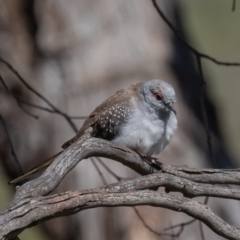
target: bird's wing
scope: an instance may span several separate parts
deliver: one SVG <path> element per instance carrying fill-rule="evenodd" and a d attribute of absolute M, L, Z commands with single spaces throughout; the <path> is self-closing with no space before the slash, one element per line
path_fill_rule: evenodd
<path fill-rule="evenodd" d="M 83 124 L 83 125 L 76 135 L 76 136 L 71 139 L 62 145 L 62 148 L 66 148 L 74 142 L 81 137 L 85 130 L 92 126 L 93 129 L 92 136 L 97 137 L 104 139 L 109 140 L 113 139 L 119 132 L 120 127 L 126 122 L 131 113 L 133 103 L 132 98 L 137 97 L 137 92 L 138 86 L 142 83 L 138 83 L 140 84 L 133 85 L 128 88 L 121 90 L 117 92 L 112 96 L 106 100 L 93 111 Z"/>

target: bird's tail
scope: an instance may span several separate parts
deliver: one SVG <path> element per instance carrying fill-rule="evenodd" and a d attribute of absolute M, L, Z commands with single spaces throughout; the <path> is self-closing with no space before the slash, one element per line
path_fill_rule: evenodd
<path fill-rule="evenodd" d="M 9 182 L 9 184 L 15 184 L 25 179 L 26 179 L 32 175 L 40 171 L 45 169 L 46 168 L 53 162 L 56 157 L 62 153 L 62 151 L 58 153 L 49 158 L 32 169 L 28 172 L 21 176 Z"/>

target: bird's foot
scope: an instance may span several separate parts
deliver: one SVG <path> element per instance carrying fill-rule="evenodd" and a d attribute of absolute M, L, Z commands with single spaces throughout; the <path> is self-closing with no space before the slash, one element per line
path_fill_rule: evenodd
<path fill-rule="evenodd" d="M 157 170 L 161 170 L 162 168 L 162 163 L 158 161 L 158 159 L 154 157 L 152 157 L 148 155 L 137 150 L 134 150 L 142 159 L 144 161 L 150 165 L 152 167 Z"/>
<path fill-rule="evenodd" d="M 162 169 L 162 165 L 164 165 L 158 160 L 159 159 L 154 157 L 148 156 L 146 157 L 150 159 L 148 160 L 152 163 L 150 164 L 153 165 L 155 169 L 160 170 Z"/>

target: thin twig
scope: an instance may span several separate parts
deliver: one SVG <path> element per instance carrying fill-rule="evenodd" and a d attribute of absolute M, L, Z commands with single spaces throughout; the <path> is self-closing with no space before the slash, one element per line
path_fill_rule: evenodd
<path fill-rule="evenodd" d="M 77 132 L 77 128 L 76 126 L 69 116 L 65 113 L 60 110 L 55 106 L 45 97 L 31 86 L 31 85 L 27 83 L 24 79 L 12 65 L 6 61 L 4 59 L 0 58 L 0 62 L 1 62 L 17 77 L 20 81 L 29 91 L 33 93 L 42 100 L 49 106 L 59 114 L 63 116 L 75 132 Z"/>
<path fill-rule="evenodd" d="M 171 230 L 172 234 L 172 240 L 176 239 L 175 238 L 174 233 L 174 229 Z M 172 223 L 170 221 L 170 226 L 172 226 Z"/>
<path fill-rule="evenodd" d="M 166 231 L 174 229 L 180 227 L 180 230 L 181 228 L 183 232 L 184 227 L 185 227 L 189 225 L 190 225 L 196 221 L 198 220 L 196 219 L 192 219 L 192 220 L 178 224 L 174 225 L 170 227 L 165 228 L 164 231 Z"/>
<path fill-rule="evenodd" d="M 9 88 L 3 79 L 1 75 L 0 76 L 0 81 L 5 89 L 7 91 L 11 94 L 17 103 L 18 105 L 22 110 L 24 112 L 28 115 L 36 119 L 38 119 L 38 116 L 35 115 L 30 112 L 23 107 L 20 101 L 18 101 L 18 99 L 14 92 Z"/>
<path fill-rule="evenodd" d="M 200 52 L 193 47 L 183 38 L 181 34 L 167 18 L 163 13 L 160 8 L 156 2 L 156 0 L 152 0 L 152 2 L 155 8 L 161 17 L 168 26 L 173 32 L 188 48 L 192 53 L 196 54 L 201 57 L 209 60 L 213 62 L 218 65 L 229 66 L 240 66 L 240 63 L 238 62 L 226 62 L 220 61 L 206 54 L 204 54 Z"/>
<path fill-rule="evenodd" d="M 236 0 L 233 0 L 232 3 L 232 12 L 234 12 L 236 7 Z"/>
<path fill-rule="evenodd" d="M 201 83 L 201 93 L 200 97 L 201 109 L 203 115 L 205 130 L 206 130 L 206 134 L 208 147 L 210 158 L 212 162 L 214 168 L 218 167 L 217 166 L 216 160 L 213 152 L 212 141 L 211 131 L 210 128 L 206 111 L 205 98 L 204 90 L 206 83 L 203 76 L 202 66 L 201 61 L 201 57 L 197 55 L 196 56 L 197 64 L 200 77 Z"/>
<path fill-rule="evenodd" d="M 1 115 L 0 113 L 0 120 L 3 126 L 5 132 L 8 139 L 11 150 L 11 153 L 22 175 L 23 173 L 24 175 L 24 172 L 22 168 L 22 166 L 21 166 L 15 151 L 11 139 L 7 126 L 2 116 Z"/>
<path fill-rule="evenodd" d="M 141 215 L 136 207 L 133 207 L 133 209 L 138 217 L 140 221 L 141 221 L 145 228 L 146 228 L 151 232 L 157 235 L 158 236 L 166 236 L 175 237 L 179 237 L 182 232 L 183 229 L 182 228 L 177 232 L 179 233 L 174 234 L 176 233 L 170 233 L 158 232 L 148 225 L 144 219 Z"/>
<path fill-rule="evenodd" d="M 20 108 L 25 112 L 32 117 L 33 117 L 37 119 L 39 118 L 38 116 L 34 115 L 23 108 L 22 104 L 35 108 L 41 110 L 51 113 L 55 114 L 59 114 L 60 113 L 55 110 L 45 107 L 35 104 L 29 102 L 23 99 L 13 92 L 7 85 L 1 75 L 0 76 L 0 80 L 2 84 L 6 91 L 8 91 L 13 97 L 17 103 Z M 86 116 L 73 116 L 66 114 L 71 119 L 76 119 L 83 120 L 87 118 Z"/>
<path fill-rule="evenodd" d="M 100 163 L 105 169 L 107 171 L 115 178 L 117 178 L 115 179 L 119 181 L 125 179 L 130 179 L 128 178 L 121 177 L 114 173 L 101 159 L 102 158 L 97 158 Z"/>
<path fill-rule="evenodd" d="M 91 161 L 98 173 L 100 177 L 103 184 L 106 185 L 107 185 L 107 182 L 103 174 L 94 160 L 95 159 L 91 159 Z"/>
<path fill-rule="evenodd" d="M 21 98 L 17 95 L 12 92 L 12 94 L 14 94 L 17 99 L 18 100 L 23 104 L 27 105 L 34 108 L 45 111 L 51 113 L 60 115 L 59 114 L 59 113 L 54 110 L 53 110 L 49 108 L 44 107 L 39 105 L 28 102 L 25 100 Z M 72 116 L 67 114 L 69 118 L 73 119 L 84 120 L 88 117 L 84 116 Z"/>
<path fill-rule="evenodd" d="M 204 231 L 203 230 L 203 226 L 201 221 L 199 221 L 199 226 L 201 238 L 203 240 L 205 240 Z"/>

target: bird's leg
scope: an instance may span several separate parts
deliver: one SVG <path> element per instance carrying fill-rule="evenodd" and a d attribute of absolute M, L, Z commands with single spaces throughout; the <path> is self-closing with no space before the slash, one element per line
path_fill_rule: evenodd
<path fill-rule="evenodd" d="M 152 157 L 138 150 L 134 149 L 133 149 L 142 159 L 144 161 L 150 165 L 152 167 L 157 170 L 161 170 L 162 168 L 162 163 L 158 161 L 158 159 L 154 157 Z"/>

